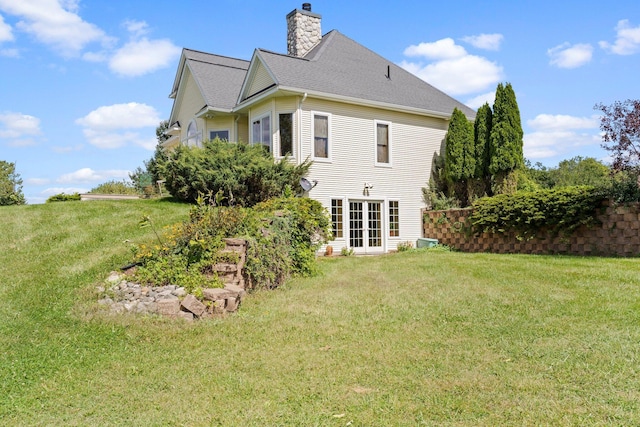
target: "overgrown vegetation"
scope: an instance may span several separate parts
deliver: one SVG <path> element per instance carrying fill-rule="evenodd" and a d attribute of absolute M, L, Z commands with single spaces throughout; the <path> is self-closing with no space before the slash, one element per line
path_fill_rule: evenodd
<path fill-rule="evenodd" d="M 100 194 L 109 194 L 130 195 L 134 195 L 138 194 L 138 190 L 131 181 L 123 180 L 110 180 L 91 189 L 89 193 Z"/>
<path fill-rule="evenodd" d="M 49 197 L 46 201 L 46 203 L 58 202 L 79 201 L 81 200 L 81 197 L 79 193 L 65 194 L 67 193 L 58 193 L 60 194 L 53 195 Z"/>
<path fill-rule="evenodd" d="M 173 284 L 185 287 L 190 293 L 200 288 L 221 286 L 212 268 L 218 262 L 229 261 L 226 254 L 220 251 L 225 247 L 222 239 L 240 237 L 248 240 L 248 250 L 245 271 L 253 287 L 273 288 L 281 284 L 292 275 L 307 276 L 316 273 L 315 252 L 330 237 L 330 222 L 325 210 L 319 202 L 308 198 L 283 197 L 269 200 L 250 208 L 235 206 L 213 206 L 201 198 L 191 210 L 188 221 L 175 225 L 161 234 L 157 234 L 154 242 L 139 246 L 135 261 L 141 264 L 136 273 L 137 278 L 146 283 L 158 285 Z M 145 217 L 142 224 L 152 226 L 150 218 Z"/>
<path fill-rule="evenodd" d="M 310 162 L 294 165 L 286 161 L 274 162 L 273 156 L 260 145 L 251 145 L 244 143 L 231 143 L 217 140 L 203 142 L 203 148 L 180 146 L 168 154 L 168 160 L 160 166 L 166 182 L 166 187 L 173 196 L 184 201 L 194 202 L 200 197 L 211 200 L 221 193 L 224 197 L 222 204 L 229 206 L 235 205 L 249 207 L 271 198 L 280 196 L 286 188 L 297 188 L 299 180 L 309 171 Z"/>
<path fill-rule="evenodd" d="M 531 192 L 519 192 L 509 195 L 505 194 L 479 199 L 473 204 L 473 211 L 469 219 L 474 231 L 478 233 L 488 232 L 495 233 L 502 233 L 514 231 L 523 238 L 533 237 L 541 230 L 546 230 L 552 233 L 570 233 L 581 225 L 591 225 L 595 223 L 595 215 L 604 197 L 602 193 L 593 187 L 585 186 L 569 187 Z"/>

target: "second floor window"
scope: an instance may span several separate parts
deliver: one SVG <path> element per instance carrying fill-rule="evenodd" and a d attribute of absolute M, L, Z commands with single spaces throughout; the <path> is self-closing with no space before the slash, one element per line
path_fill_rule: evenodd
<path fill-rule="evenodd" d="M 329 159 L 329 115 L 315 114 L 313 116 L 313 157 L 319 159 Z"/>
<path fill-rule="evenodd" d="M 280 149 L 279 156 L 284 157 L 288 155 L 293 155 L 293 113 L 284 113 L 279 115 L 279 135 Z"/>
<path fill-rule="evenodd" d="M 376 122 L 376 163 L 386 165 L 390 164 L 390 148 L 389 127 L 389 123 L 384 123 Z"/>

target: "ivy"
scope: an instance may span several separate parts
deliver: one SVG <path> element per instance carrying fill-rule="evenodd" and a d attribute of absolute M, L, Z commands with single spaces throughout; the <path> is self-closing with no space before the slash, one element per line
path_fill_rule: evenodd
<path fill-rule="evenodd" d="M 535 237 L 538 232 L 545 230 L 555 235 L 559 234 L 568 235 L 582 225 L 590 226 L 597 223 L 595 215 L 604 197 L 601 191 L 589 186 L 576 186 L 532 192 L 518 192 L 512 195 L 504 194 L 476 200 L 473 205 L 473 211 L 469 219 L 474 233 L 501 233 L 516 232 L 517 236 L 525 239 Z"/>

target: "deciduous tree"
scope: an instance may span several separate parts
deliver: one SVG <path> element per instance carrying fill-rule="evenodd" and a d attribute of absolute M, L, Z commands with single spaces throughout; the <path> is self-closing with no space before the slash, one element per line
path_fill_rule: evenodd
<path fill-rule="evenodd" d="M 22 184 L 23 182 L 18 173 L 16 172 L 15 163 L 11 163 L 0 159 L 0 206 L 15 205 L 21 205 L 26 203 L 24 195 L 22 192 Z"/>
<path fill-rule="evenodd" d="M 625 101 L 616 101 L 612 105 L 596 104 L 594 108 L 602 112 L 600 120 L 600 128 L 603 133 L 603 142 L 602 147 L 611 153 L 613 160 L 612 167 L 617 171 L 640 167 L 640 100 L 635 100 L 629 99 Z"/>

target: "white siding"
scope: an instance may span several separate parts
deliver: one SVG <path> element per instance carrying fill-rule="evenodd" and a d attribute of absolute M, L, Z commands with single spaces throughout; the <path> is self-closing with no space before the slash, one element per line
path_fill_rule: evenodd
<path fill-rule="evenodd" d="M 274 84 L 273 80 L 266 69 L 262 64 L 263 63 L 258 63 L 255 72 L 246 92 L 248 97 L 257 93 L 265 89 Z"/>
<path fill-rule="evenodd" d="M 190 71 L 187 66 L 184 73 L 182 85 L 183 89 L 180 94 L 178 99 L 175 100 L 175 105 L 179 106 L 179 110 L 176 115 L 176 119 L 181 123 L 181 129 L 180 142 L 186 138 L 188 125 L 198 111 L 200 111 L 206 103 Z M 204 133 L 205 122 L 201 119 L 196 119 L 198 131 L 203 132 L 203 140 L 209 137 Z"/>
<path fill-rule="evenodd" d="M 330 211 L 332 197 L 345 199 L 345 213 L 350 199 L 384 201 L 383 216 L 385 225 L 384 242 L 385 250 L 394 250 L 399 242 L 410 241 L 414 243 L 422 234 L 422 222 L 420 210 L 424 205 L 421 188 L 428 184 L 434 152 L 440 152 L 448 124 L 445 120 L 312 99 L 307 99 L 302 106 L 302 159 L 311 156 L 312 145 L 311 136 L 312 111 L 331 113 L 331 126 L 330 140 L 332 155 L 331 163 L 315 162 L 308 178 L 318 180 L 318 185 L 310 191 L 309 196 L 319 201 Z M 390 122 L 392 167 L 375 166 L 375 120 Z M 388 200 L 399 200 L 400 218 L 400 237 L 388 238 Z M 348 242 L 348 214 L 345 218 L 345 240 L 333 243 L 337 251 Z M 363 195 L 365 182 L 374 185 L 367 196 Z"/>

